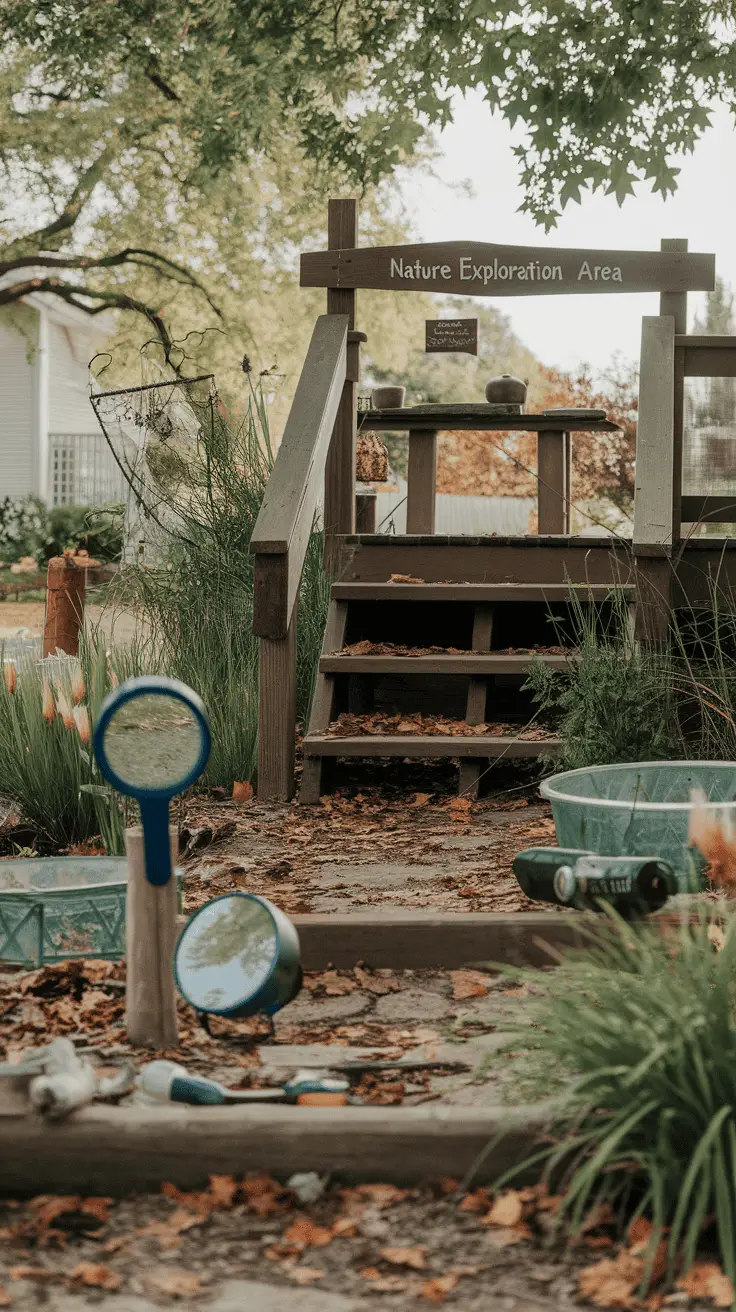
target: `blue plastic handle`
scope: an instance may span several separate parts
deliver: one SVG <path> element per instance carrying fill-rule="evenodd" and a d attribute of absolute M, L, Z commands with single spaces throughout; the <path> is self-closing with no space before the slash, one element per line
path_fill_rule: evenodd
<path fill-rule="evenodd" d="M 141 819 L 143 828 L 146 877 L 149 883 L 156 886 L 163 886 L 168 883 L 172 875 L 169 833 L 169 799 L 149 798 L 141 797 L 140 802 Z"/>

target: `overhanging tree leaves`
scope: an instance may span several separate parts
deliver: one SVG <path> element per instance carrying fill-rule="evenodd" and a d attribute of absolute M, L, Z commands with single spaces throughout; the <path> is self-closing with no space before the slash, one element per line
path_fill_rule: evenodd
<path fill-rule="evenodd" d="M 675 155 L 691 149 L 709 122 L 709 107 L 718 101 L 733 106 L 736 95 L 736 11 L 733 0 L 524 0 L 427 0 L 415 6 L 383 0 L 131 0 L 112 5 L 108 0 L 0 0 L 4 56 L 0 65 L 0 178 L 5 206 L 0 288 L 4 302 L 22 297 L 29 279 L 42 278 L 37 286 L 97 313 L 104 304 L 138 310 L 136 262 L 149 261 L 144 312 L 167 346 L 158 297 L 150 291 L 159 282 L 196 282 L 198 262 L 183 264 L 148 242 L 143 221 L 136 229 L 142 186 L 159 188 L 153 196 L 172 231 L 216 187 L 222 203 L 223 178 L 238 175 L 238 185 L 288 156 L 316 190 L 369 189 L 417 151 L 428 129 L 450 120 L 452 90 L 482 88 L 491 106 L 527 130 L 517 150 L 527 212 L 546 227 L 589 186 L 625 199 L 640 178 L 666 196 L 676 187 Z M 206 224 L 195 237 L 209 261 L 212 235 Z M 39 269 L 39 258 L 51 254 L 64 262 Z M 115 228 L 126 228 L 127 241 L 115 243 Z"/>

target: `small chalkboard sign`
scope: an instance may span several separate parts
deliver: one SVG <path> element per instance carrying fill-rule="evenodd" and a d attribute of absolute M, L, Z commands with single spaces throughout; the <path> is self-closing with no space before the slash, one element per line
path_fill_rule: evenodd
<path fill-rule="evenodd" d="M 478 319 L 440 319 L 426 321 L 426 340 L 425 353 L 460 352 L 478 355 Z"/>

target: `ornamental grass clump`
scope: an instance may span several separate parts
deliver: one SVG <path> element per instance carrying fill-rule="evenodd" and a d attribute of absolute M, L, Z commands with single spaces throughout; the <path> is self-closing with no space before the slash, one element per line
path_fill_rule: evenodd
<path fill-rule="evenodd" d="M 78 662 L 62 655 L 39 663 L 29 654 L 13 660 L 1 658 L 5 676 L 0 682 L 0 795 L 12 800 L 25 821 L 36 831 L 39 850 L 49 852 L 100 837 L 108 855 L 123 854 L 124 811 L 120 800 L 98 772 L 91 740 L 92 728 L 103 699 L 115 682 L 140 671 L 140 653 L 134 647 L 107 652 L 101 641 L 83 641 Z"/>
<path fill-rule="evenodd" d="M 559 1095 L 554 1146 L 541 1154 L 558 1193 L 564 1194 L 560 1220 L 572 1235 L 580 1232 L 593 1209 L 608 1203 L 623 1228 L 640 1215 L 653 1222 L 652 1263 L 659 1239 L 665 1239 L 669 1277 L 689 1269 L 699 1245 L 717 1247 L 723 1268 L 736 1284 L 736 916 L 731 910 L 715 918 L 704 911 L 669 933 L 656 925 L 626 923 L 614 915 L 590 937 L 590 945 L 568 956 L 544 981 L 542 997 L 530 998 L 522 1038 L 541 1076 Z M 651 1262 L 642 1279 L 645 1288 L 651 1271 Z"/>

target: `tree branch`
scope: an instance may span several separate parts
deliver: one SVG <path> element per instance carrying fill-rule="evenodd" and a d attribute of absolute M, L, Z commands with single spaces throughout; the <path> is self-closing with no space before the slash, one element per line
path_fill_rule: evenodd
<path fill-rule="evenodd" d="M 163 346 L 166 361 L 176 369 L 170 357 L 174 344 L 160 314 L 147 304 L 124 293 L 91 290 L 66 283 L 54 278 L 33 278 L 0 290 L 0 306 L 13 303 L 31 294 L 47 293 L 56 296 L 92 317 L 108 309 L 130 310 L 142 315 L 150 322 Z M 97 304 L 86 304 L 85 300 L 91 300 Z"/>
<path fill-rule="evenodd" d="M 40 250 L 58 248 L 65 234 L 73 228 L 83 208 L 116 152 L 116 147 L 106 146 L 87 169 L 82 173 L 59 215 L 50 223 L 13 243 L 14 247 L 33 246 Z"/>
<path fill-rule="evenodd" d="M 37 255 L 33 254 L 4 261 L 0 259 L 0 277 L 24 268 L 49 268 L 90 270 L 114 267 L 127 264 L 148 268 L 159 275 L 190 286 L 201 293 L 214 313 L 222 320 L 222 313 L 212 299 L 207 289 L 188 269 L 158 252 L 144 248 L 133 248 L 129 247 L 110 255 L 97 257 Z M 77 290 L 86 294 L 86 289 L 78 288 Z"/>

